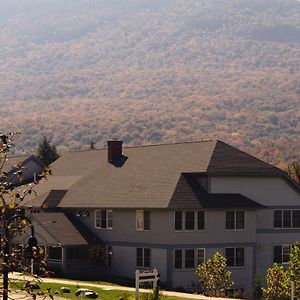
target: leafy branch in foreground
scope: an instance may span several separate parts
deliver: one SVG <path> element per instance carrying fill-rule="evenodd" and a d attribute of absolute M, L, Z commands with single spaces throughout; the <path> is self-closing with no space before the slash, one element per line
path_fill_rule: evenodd
<path fill-rule="evenodd" d="M 43 249 L 38 247 L 36 239 L 33 235 L 34 231 L 33 226 L 28 218 L 23 215 L 23 204 L 30 194 L 36 194 L 35 190 L 35 186 L 45 179 L 50 172 L 48 167 L 44 168 L 36 181 L 25 185 L 23 178 L 23 166 L 22 162 L 7 168 L 8 156 L 15 146 L 14 143 L 15 136 L 20 134 L 14 131 L 14 133 L 4 134 L 0 134 L 0 225 L 1 229 L 0 250 L 0 273 L 3 278 L 3 284 L 0 288 L 0 294 L 2 294 L 4 299 L 8 299 L 8 273 L 16 270 L 30 275 L 33 271 L 30 267 L 32 260 L 39 260 L 41 275 L 45 270 L 45 263 Z M 29 238 L 27 248 L 22 249 L 15 241 L 17 237 L 27 233 L 29 227 L 31 230 L 31 237 Z M 34 297 L 32 285 L 28 283 L 23 290 Z M 32 279 L 39 279 L 35 275 Z M 31 251 L 26 254 L 26 249 Z"/>

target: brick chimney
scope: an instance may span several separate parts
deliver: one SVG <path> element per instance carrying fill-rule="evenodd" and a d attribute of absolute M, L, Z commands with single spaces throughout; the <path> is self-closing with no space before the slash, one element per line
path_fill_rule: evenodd
<path fill-rule="evenodd" d="M 113 163 L 115 162 L 122 157 L 122 141 L 116 140 L 109 140 L 108 142 L 107 140 L 108 150 L 108 161 L 109 163 Z"/>

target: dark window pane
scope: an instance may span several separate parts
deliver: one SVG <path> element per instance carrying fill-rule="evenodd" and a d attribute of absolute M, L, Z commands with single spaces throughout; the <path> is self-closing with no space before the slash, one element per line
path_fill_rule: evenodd
<path fill-rule="evenodd" d="M 282 228 L 282 211 L 280 210 L 275 210 L 274 213 L 274 228 Z"/>
<path fill-rule="evenodd" d="M 136 251 L 136 263 L 137 267 L 143 267 L 143 248 L 137 248 Z"/>
<path fill-rule="evenodd" d="M 300 228 L 300 210 L 294 210 L 292 213 L 292 227 L 295 228 Z"/>
<path fill-rule="evenodd" d="M 204 262 L 205 260 L 205 250 L 203 249 L 197 249 L 197 265 L 198 265 Z"/>
<path fill-rule="evenodd" d="M 144 230 L 150 230 L 150 211 L 144 211 Z"/>
<path fill-rule="evenodd" d="M 235 248 L 226 248 L 226 252 L 225 255 L 227 260 L 226 263 L 227 261 L 227 266 L 234 266 L 234 252 Z"/>
<path fill-rule="evenodd" d="M 291 247 L 288 245 L 284 245 L 286 246 L 282 246 L 282 263 L 288 263 L 290 259 L 290 257 Z"/>
<path fill-rule="evenodd" d="M 175 251 L 175 269 L 182 269 L 182 250 L 178 249 L 176 250 Z"/>
<path fill-rule="evenodd" d="M 283 228 L 291 228 L 291 210 L 284 210 L 283 213 Z"/>
<path fill-rule="evenodd" d="M 226 229 L 229 230 L 235 229 L 235 212 L 233 211 L 226 211 Z"/>
<path fill-rule="evenodd" d="M 274 246 L 274 263 L 282 263 L 282 246 Z"/>
<path fill-rule="evenodd" d="M 61 260 L 62 258 L 62 248 L 60 247 L 49 247 L 48 250 L 48 259 L 54 259 Z"/>
<path fill-rule="evenodd" d="M 195 259 L 194 249 L 187 249 L 189 250 L 185 250 L 185 268 L 187 269 L 191 269 L 195 268 L 194 257 Z"/>
<path fill-rule="evenodd" d="M 150 249 L 148 248 L 144 248 L 144 267 L 146 268 L 150 268 Z"/>
<path fill-rule="evenodd" d="M 106 210 L 101 210 L 101 228 L 106 228 L 107 227 L 106 222 Z"/>
<path fill-rule="evenodd" d="M 182 230 L 182 212 L 180 211 L 176 211 L 175 214 L 175 230 Z"/>
<path fill-rule="evenodd" d="M 236 211 L 236 229 L 245 229 L 245 212 L 243 211 Z"/>
<path fill-rule="evenodd" d="M 195 228 L 195 224 L 194 211 L 186 211 L 185 214 L 185 230 L 194 230 Z"/>
<path fill-rule="evenodd" d="M 236 248 L 236 262 L 235 266 L 244 266 L 244 248 Z"/>
<path fill-rule="evenodd" d="M 204 211 L 198 211 L 198 230 L 204 230 L 205 228 L 205 215 Z"/>

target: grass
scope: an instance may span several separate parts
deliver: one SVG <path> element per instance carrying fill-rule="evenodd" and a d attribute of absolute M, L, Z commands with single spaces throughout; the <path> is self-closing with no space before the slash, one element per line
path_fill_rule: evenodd
<path fill-rule="evenodd" d="M 101 288 L 85 286 L 83 281 L 80 282 L 76 281 L 76 284 L 73 285 L 56 283 L 39 283 L 40 290 L 35 290 L 35 294 L 42 291 L 45 291 L 50 288 L 51 293 L 57 291 L 59 292 L 58 296 L 66 298 L 73 299 L 81 300 L 84 298 L 75 296 L 75 293 L 78 288 L 85 288 L 94 290 L 98 295 L 98 299 L 105 300 L 119 300 L 121 297 L 125 300 L 135 300 L 135 293 L 131 292 L 115 290 L 110 290 L 112 289 L 106 290 Z M 10 283 L 10 288 L 16 290 L 23 288 L 24 281 L 16 281 Z M 163 296 L 162 299 L 165 300 L 171 300 L 188 299 L 186 298 L 166 296 Z M 69 293 L 61 293 L 61 288 L 62 286 L 70 288 L 71 292 Z M 149 297 L 141 295 L 141 299 L 147 300 Z M 114 285 L 107 282 L 106 285 Z"/>

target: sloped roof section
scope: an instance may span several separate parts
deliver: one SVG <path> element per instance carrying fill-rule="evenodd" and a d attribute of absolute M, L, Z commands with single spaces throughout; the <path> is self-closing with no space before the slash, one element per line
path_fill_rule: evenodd
<path fill-rule="evenodd" d="M 202 201 L 200 204 L 196 191 L 200 187 L 194 187 L 191 182 L 187 188 L 181 180 L 181 174 L 217 174 L 230 175 L 234 174 L 249 175 L 278 176 L 286 173 L 250 155 L 220 141 L 203 141 L 197 142 L 131 147 L 123 147 L 123 154 L 127 158 L 121 166 L 115 166 L 107 161 L 107 149 L 67 153 L 53 163 L 51 167 L 53 175 L 48 177 L 48 181 L 39 185 L 36 189 L 38 197 L 29 202 L 34 206 L 42 206 L 47 197 L 59 208 L 70 208 L 74 207 L 95 208 L 168 208 L 176 202 L 179 206 L 179 194 L 183 197 L 180 201 L 185 197 L 185 204 L 191 206 L 207 207 L 211 204 L 204 204 L 208 201 L 212 203 L 216 200 L 215 206 L 220 205 L 229 205 L 236 201 L 244 201 L 246 206 L 247 199 L 241 195 L 231 195 L 229 201 L 228 195 L 216 196 L 218 195 L 202 197 Z M 51 190 L 65 190 L 63 197 L 61 192 L 51 194 Z M 174 203 L 174 193 L 177 194 L 177 199 Z M 178 189 L 178 183 L 182 184 L 181 189 Z"/>
<path fill-rule="evenodd" d="M 250 174 L 259 175 L 281 175 L 285 174 L 285 172 L 255 157 L 249 154 L 231 146 L 221 141 L 217 141 L 217 142 L 212 153 L 211 158 L 206 171 L 207 173 L 216 174 L 245 174 L 252 175 Z"/>
<path fill-rule="evenodd" d="M 209 193 L 203 188 L 199 182 L 199 177 L 204 175 L 194 174 L 182 174 L 181 178 L 174 194 L 169 204 L 168 208 L 187 209 L 192 209 L 207 208 L 218 209 L 231 208 L 252 209 L 263 208 L 264 206 L 260 204 L 255 201 L 248 198 L 241 194 L 237 193 L 236 194 L 232 193 Z"/>
<path fill-rule="evenodd" d="M 73 225 L 69 220 L 64 213 L 60 212 L 52 212 L 50 213 L 37 213 L 30 216 L 33 222 L 36 221 L 44 230 L 50 234 L 57 244 L 61 244 L 63 246 L 73 246 L 88 245 L 87 241 Z"/>
<path fill-rule="evenodd" d="M 191 143 L 123 148 L 124 155 L 128 158 L 122 167 L 117 167 L 107 162 L 107 149 L 82 152 L 71 152 L 58 159 L 53 165 L 53 177 L 49 176 L 47 185 L 51 186 L 51 182 L 56 175 L 62 180 L 71 176 L 78 176 L 78 179 L 69 187 L 67 192 L 58 206 L 66 208 L 70 207 L 129 208 L 166 208 L 172 196 L 179 178 L 182 172 L 205 172 L 212 152 L 215 145 L 214 141 Z"/>

